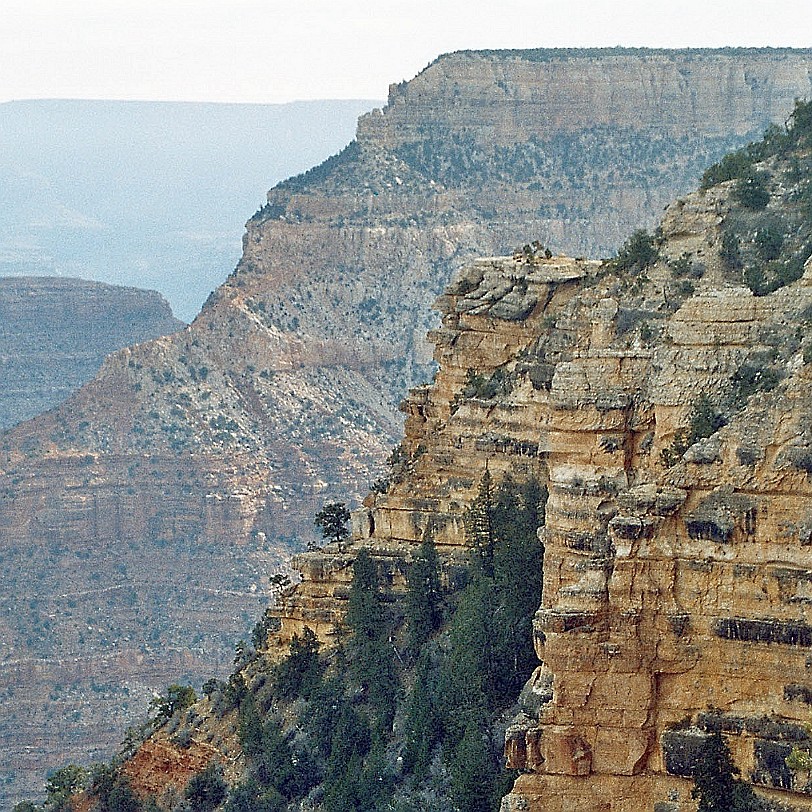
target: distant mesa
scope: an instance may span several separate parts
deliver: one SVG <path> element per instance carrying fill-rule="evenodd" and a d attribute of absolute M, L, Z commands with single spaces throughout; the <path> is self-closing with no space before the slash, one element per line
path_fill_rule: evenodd
<path fill-rule="evenodd" d="M 0 429 L 8 428 L 58 405 L 95 375 L 107 355 L 124 347 L 175 332 L 186 325 L 173 316 L 169 305 L 159 293 L 83 280 L 54 277 L 0 277 Z"/>

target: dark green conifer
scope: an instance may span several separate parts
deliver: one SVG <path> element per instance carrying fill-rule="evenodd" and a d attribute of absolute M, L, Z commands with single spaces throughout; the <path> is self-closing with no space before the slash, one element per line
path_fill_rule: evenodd
<path fill-rule="evenodd" d="M 436 548 L 431 538 L 427 538 L 422 542 L 414 559 L 407 572 L 407 584 L 405 614 L 407 625 L 407 649 L 415 657 L 422 647 L 440 625 L 442 619 L 441 606 L 441 589 L 439 567 Z"/>
<path fill-rule="evenodd" d="M 421 776 L 427 771 L 431 761 L 432 751 L 440 736 L 440 722 L 436 705 L 439 700 L 437 681 L 437 670 L 428 651 L 424 649 L 416 665 L 414 682 L 409 695 L 404 728 L 405 746 L 403 756 L 403 766 L 406 771 Z"/>
<path fill-rule="evenodd" d="M 694 772 L 694 786 L 691 794 L 693 798 L 699 801 L 697 812 L 759 812 L 762 808 L 751 786 L 735 777 L 739 772 L 732 759 L 727 745 L 719 732 L 714 732 L 705 742 Z"/>
<path fill-rule="evenodd" d="M 361 549 L 355 561 L 353 568 L 353 579 L 350 589 L 346 622 L 350 632 L 349 648 L 351 673 L 368 697 L 379 725 L 385 727 L 391 722 L 396 696 L 397 682 L 396 682 L 393 644 L 390 640 L 391 631 L 382 605 L 378 582 L 377 564 L 367 550 Z"/>
<path fill-rule="evenodd" d="M 467 720 L 462 738 L 456 746 L 450 767 L 451 793 L 456 809 L 466 812 L 490 812 L 493 808 L 493 795 L 499 769 L 490 747 L 487 729 L 478 715 L 472 714 Z"/>
<path fill-rule="evenodd" d="M 494 538 L 493 519 L 493 493 L 491 476 L 487 468 L 479 485 L 478 493 L 464 517 L 466 541 L 472 551 L 474 563 L 486 577 L 492 577 L 493 573 Z"/>

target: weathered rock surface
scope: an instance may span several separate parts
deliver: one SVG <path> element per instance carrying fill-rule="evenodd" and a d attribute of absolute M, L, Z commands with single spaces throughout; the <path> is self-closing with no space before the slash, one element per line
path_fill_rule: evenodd
<path fill-rule="evenodd" d="M 812 810 L 808 785 L 783 762 L 795 742 L 806 741 L 812 683 L 808 676 L 812 643 L 809 540 L 812 499 L 807 452 L 812 395 L 807 318 L 812 304 L 812 257 L 801 280 L 761 298 L 730 281 L 720 257 L 722 219 L 729 215 L 728 184 L 674 205 L 666 212 L 661 260 L 640 279 L 618 277 L 593 263 L 557 257 L 529 263 L 509 258 L 479 260 L 465 270 L 437 303 L 444 321 L 434 336 L 439 371 L 432 386 L 414 390 L 408 401 L 404 461 L 385 494 L 372 494 L 354 518 L 355 542 L 379 556 L 405 555 L 429 533 L 448 555 L 463 545 L 462 517 L 486 468 L 492 475 L 541 476 L 549 489 L 544 530 L 544 586 L 534 628 L 540 665 L 522 695 L 522 714 L 507 734 L 508 765 L 522 772 L 502 809 L 553 812 L 657 809 L 681 812 L 695 809 L 689 778 L 703 738 L 716 729 L 725 733 L 737 766 L 774 809 Z M 308 622 L 329 640 L 332 622 L 341 617 L 347 566 L 326 565 L 326 553 L 312 553 L 296 562 L 304 579 L 275 609 L 284 640 Z M 706 269 L 693 294 L 677 291 L 668 263 L 685 231 L 681 210 L 707 223 L 701 250 Z M 680 455 L 673 443 L 702 395 L 723 408 L 728 423 Z M 743 399 L 731 398 L 744 365 L 766 352 L 781 375 Z M 499 303 L 518 289 L 538 304 L 521 320 L 500 316 Z M 648 315 L 629 327 L 619 305 Z"/>
<path fill-rule="evenodd" d="M 0 462 L 0 539 L 9 569 L 24 574 L 33 549 L 53 557 L 48 599 L 54 615 L 76 591 L 86 596 L 75 626 L 99 609 L 98 593 L 111 597 L 104 616 L 150 655 L 127 674 L 131 680 L 149 685 L 178 679 L 175 663 L 205 623 L 212 635 L 186 673 L 193 680 L 221 670 L 230 656 L 224 639 L 250 627 L 269 570 L 302 539 L 320 502 L 365 492 L 402 425 L 393 407 L 408 385 L 427 378 L 433 367 L 424 334 L 437 323 L 427 307 L 463 260 L 507 251 L 536 238 L 578 254 L 610 252 L 634 227 L 649 224 L 666 199 L 691 186 L 706 163 L 786 116 L 794 97 L 808 94 L 810 53 L 805 51 L 663 52 L 548 52 L 459 53 L 441 58 L 406 86 L 394 86 L 386 109 L 361 118 L 355 145 L 328 163 L 269 192 L 268 204 L 248 224 L 242 261 L 187 331 L 109 357 L 98 377 L 63 407 L 5 434 Z M 436 404 L 428 390 L 409 401 L 406 449 L 415 470 L 430 464 L 421 447 L 422 421 L 447 421 L 482 461 L 491 454 L 495 473 L 518 463 L 540 470 L 584 430 L 625 444 L 629 425 L 647 425 L 653 409 L 635 413 L 627 386 L 644 386 L 650 351 L 627 355 L 614 348 L 615 322 L 628 315 L 610 291 L 593 302 L 597 316 L 566 305 L 591 265 L 554 260 L 504 279 L 504 259 L 476 269 L 463 313 L 446 304 L 448 325 L 437 331 L 440 361 L 459 355 L 443 375 L 456 393 L 470 369 L 506 364 L 520 343 L 528 346 L 527 370 L 512 395 L 517 412 L 483 432 L 481 422 L 493 410 L 487 398 Z M 460 543 L 459 512 L 478 474 L 450 442 L 431 464 L 442 467 L 443 489 L 427 486 L 406 510 L 387 498 L 374 508 L 375 532 L 408 542 L 436 523 L 439 542 Z M 2 634 L 8 657 L 49 673 L 28 696 L 42 709 L 54 683 L 73 685 L 53 651 L 17 607 L 30 600 L 35 579 L 23 575 L 8 600 Z M 53 646 L 92 666 L 111 651 L 113 642 L 78 632 L 65 638 L 55 622 Z M 87 739 L 104 749 L 120 734 L 120 719 L 88 714 Z M 17 721 L 4 734 L 9 773 L 16 769 L 32 733 Z M 660 432 L 673 431 L 689 400 L 678 392 L 656 412 Z M 591 470 L 593 452 L 582 452 L 554 475 L 573 486 Z M 71 755 L 43 740 L 37 757 L 44 768 Z M 562 431 L 535 396 L 547 391 L 570 428 Z M 664 351 L 658 387 L 666 394 L 678 360 Z M 454 318 L 480 325 L 454 345 Z M 109 672 L 111 697 L 120 696 L 125 669 Z M 539 313 L 551 343 L 536 351 Z M 120 581 L 137 591 L 132 604 L 113 589 Z M 605 353 L 581 359 L 581 346 L 591 341 Z M 126 573 L 107 566 L 122 551 Z M 91 555 L 79 572 L 61 565 Z M 603 571 L 596 565 L 588 576 L 598 589 Z M 717 367 L 710 344 L 701 364 Z M 74 706 L 67 699 L 57 712 L 67 717 Z M 77 739 L 73 758 L 88 755 Z"/>
<path fill-rule="evenodd" d="M 0 277 L 0 429 L 7 428 L 59 404 L 96 374 L 107 355 L 124 347 L 178 331 L 184 324 L 173 317 L 168 304 L 158 293 L 82 280 L 56 277 Z"/>

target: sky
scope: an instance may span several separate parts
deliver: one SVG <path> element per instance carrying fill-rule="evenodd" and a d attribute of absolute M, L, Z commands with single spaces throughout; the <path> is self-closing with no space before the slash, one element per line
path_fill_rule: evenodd
<path fill-rule="evenodd" d="M 111 0 L 0 0 L 0 101 L 34 98 L 88 98 L 279 103 L 302 99 L 348 98 L 385 99 L 389 83 L 411 78 L 441 53 L 463 49 L 494 48 L 631 46 L 666 47 L 777 46 L 812 47 L 812 3 L 807 0 L 441 0 Z"/>

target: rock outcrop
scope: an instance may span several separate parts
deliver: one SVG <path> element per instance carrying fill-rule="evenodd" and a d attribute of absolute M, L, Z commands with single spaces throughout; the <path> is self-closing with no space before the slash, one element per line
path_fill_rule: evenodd
<path fill-rule="evenodd" d="M 704 742 L 713 731 L 724 733 L 736 764 L 770 809 L 812 810 L 808 779 L 785 762 L 795 744 L 809 746 L 811 634 L 809 541 L 812 500 L 809 424 L 812 407 L 812 231 L 807 203 L 811 144 L 807 105 L 796 112 L 794 133 L 772 135 L 729 180 L 678 201 L 667 208 L 649 259 L 635 263 L 628 254 L 609 264 L 527 254 L 478 260 L 466 268 L 438 301 L 443 326 L 433 333 L 439 370 L 433 385 L 414 390 L 404 405 L 408 417 L 400 461 L 388 486 L 369 496 L 354 518 L 354 541 L 382 558 L 432 537 L 452 557 L 464 543 L 462 520 L 483 475 L 542 479 L 547 488 L 542 595 L 533 630 L 539 665 L 520 697 L 521 712 L 506 736 L 507 765 L 522 773 L 503 803 L 503 811 L 694 810 L 691 779 Z M 314 552 L 297 562 L 304 580 L 274 610 L 284 640 L 308 623 L 326 638 L 341 615 L 344 570 Z M 782 233 L 782 248 L 767 260 L 752 253 L 769 222 Z M 757 202 L 746 193 L 757 183 L 766 193 Z M 765 289 L 764 273 L 784 275 Z"/>
<path fill-rule="evenodd" d="M 158 293 L 82 280 L 57 277 L 8 277 L 0 280 L 0 429 L 5 429 L 58 405 L 95 375 L 107 355 L 124 347 L 178 331 L 184 324 L 173 317 L 168 304 Z"/>
<path fill-rule="evenodd" d="M 406 85 L 392 87 L 388 107 L 360 119 L 357 141 L 335 159 L 270 191 L 268 203 L 248 224 L 241 264 L 186 331 L 109 357 L 98 377 L 59 410 L 22 425 L 2 437 L 0 524 L 5 561 L 22 576 L 10 594 L 3 631 L 8 660 L 46 676 L 26 695 L 42 710 L 55 684 L 76 684 L 64 663 L 80 659 L 89 669 L 79 682 L 86 693 L 115 646 L 95 631 L 94 611 L 132 640 L 124 669 L 106 672 L 112 705 L 119 698 L 125 671 L 139 686 L 178 679 L 175 663 L 206 623 L 212 635 L 201 641 L 186 673 L 193 680 L 222 669 L 230 655 L 223 641 L 250 627 L 269 570 L 306 538 L 314 508 L 327 499 L 360 494 L 380 474 L 386 449 L 402 430 L 394 405 L 408 385 L 427 378 L 433 368 L 424 333 L 437 325 L 427 306 L 461 263 L 476 255 L 502 253 L 535 238 L 578 254 L 610 252 L 633 227 L 649 224 L 665 201 L 690 186 L 707 163 L 789 113 L 793 98 L 809 93 L 809 51 L 748 50 L 713 52 L 525 52 L 463 53 L 443 57 Z M 443 362 L 459 356 L 439 377 L 455 393 L 471 369 L 501 368 L 525 342 L 527 364 L 491 431 L 479 425 L 493 410 L 488 397 L 468 397 L 441 405 L 424 389 L 408 405 L 407 464 L 417 471 L 438 464 L 447 483 L 399 506 L 390 493 L 371 509 L 375 534 L 410 541 L 431 521 L 440 543 L 459 544 L 458 513 L 478 471 L 457 454 L 456 442 L 499 470 L 517 462 L 539 468 L 582 430 L 621 445 L 605 462 L 609 484 L 630 441 L 626 433 L 658 411 L 659 432 L 674 431 L 687 408 L 682 400 L 638 412 L 631 408 L 626 383 L 642 386 L 648 375 L 645 347 L 627 357 L 614 345 L 615 320 L 623 322 L 626 338 L 638 315 L 608 289 L 593 304 L 599 316 L 594 340 L 591 310 L 567 305 L 593 266 L 586 262 L 554 261 L 508 273 L 503 259 L 472 271 L 464 314 L 448 299 L 445 325 L 437 334 Z M 32 731 L 15 719 L 4 733 L 11 771 L 17 768 Z M 121 719 L 87 714 L 87 736 L 103 748 L 112 744 Z M 584 451 L 551 478 L 587 482 L 594 452 Z M 53 579 L 44 591 L 26 573 L 31 549 L 46 557 Z M 429 427 L 450 445 L 435 458 L 424 447 Z M 36 625 L 15 609 L 36 597 L 44 602 Z M 71 757 L 40 740 L 42 765 Z M 482 325 L 456 344 L 454 319 Z M 551 423 L 540 446 L 535 436 L 552 416 L 572 422 L 566 431 Z M 512 437 L 523 410 L 539 417 Z M 539 351 L 537 315 L 551 342 Z M 74 623 L 61 618 L 70 601 L 78 602 Z M 538 399 L 546 391 L 560 403 L 553 411 Z M 580 351 L 602 345 L 606 354 L 581 358 Z M 9 668 L 9 691 L 19 694 L 21 684 Z M 482 395 L 508 384 L 489 378 Z M 124 571 L 108 566 L 122 551 Z M 603 572 L 596 563 L 589 577 L 598 584 Z M 663 392 L 671 392 L 668 371 L 661 374 Z M 67 695 L 58 713 L 74 712 Z M 441 422 L 463 433 L 451 439 Z M 699 364 L 716 367 L 701 351 Z"/>
<path fill-rule="evenodd" d="M 522 712 L 506 738 L 507 765 L 522 772 L 503 810 L 694 810 L 689 779 L 703 740 L 714 730 L 724 731 L 739 769 L 773 808 L 812 809 L 802 777 L 792 773 L 783 762 L 795 743 L 805 741 L 812 687 L 807 676 L 810 649 L 808 522 L 812 500 L 805 438 L 812 401 L 812 375 L 802 356 L 808 340 L 802 328 L 812 305 L 812 259 L 801 280 L 764 298 L 720 280 L 719 233 L 712 228 L 704 233 L 705 275 L 689 299 L 676 293 L 666 261 L 656 264 L 637 291 L 598 264 L 559 257 L 531 262 L 509 258 L 481 259 L 467 268 L 438 302 L 444 325 L 434 335 L 439 371 L 433 386 L 414 390 L 404 407 L 408 415 L 401 471 L 384 494 L 372 494 L 354 517 L 354 547 L 365 546 L 381 561 L 401 557 L 429 534 L 450 562 L 464 545 L 462 518 L 486 469 L 494 476 L 541 477 L 548 487 L 544 547 L 544 587 L 534 629 L 540 664 L 521 698 Z M 350 559 L 334 553 L 308 553 L 296 561 L 304 580 L 274 609 L 283 642 L 308 624 L 329 641 L 343 615 Z M 750 359 L 770 350 L 782 381 L 731 407 L 727 424 L 684 451 L 676 462 L 668 454 L 701 395 L 722 404 Z M 728 189 L 678 203 L 665 215 L 664 261 L 689 228 L 680 211 L 704 212 L 704 222 L 717 222 Z M 621 306 L 632 306 L 648 317 L 628 327 Z M 661 340 L 650 340 L 652 321 Z"/>

